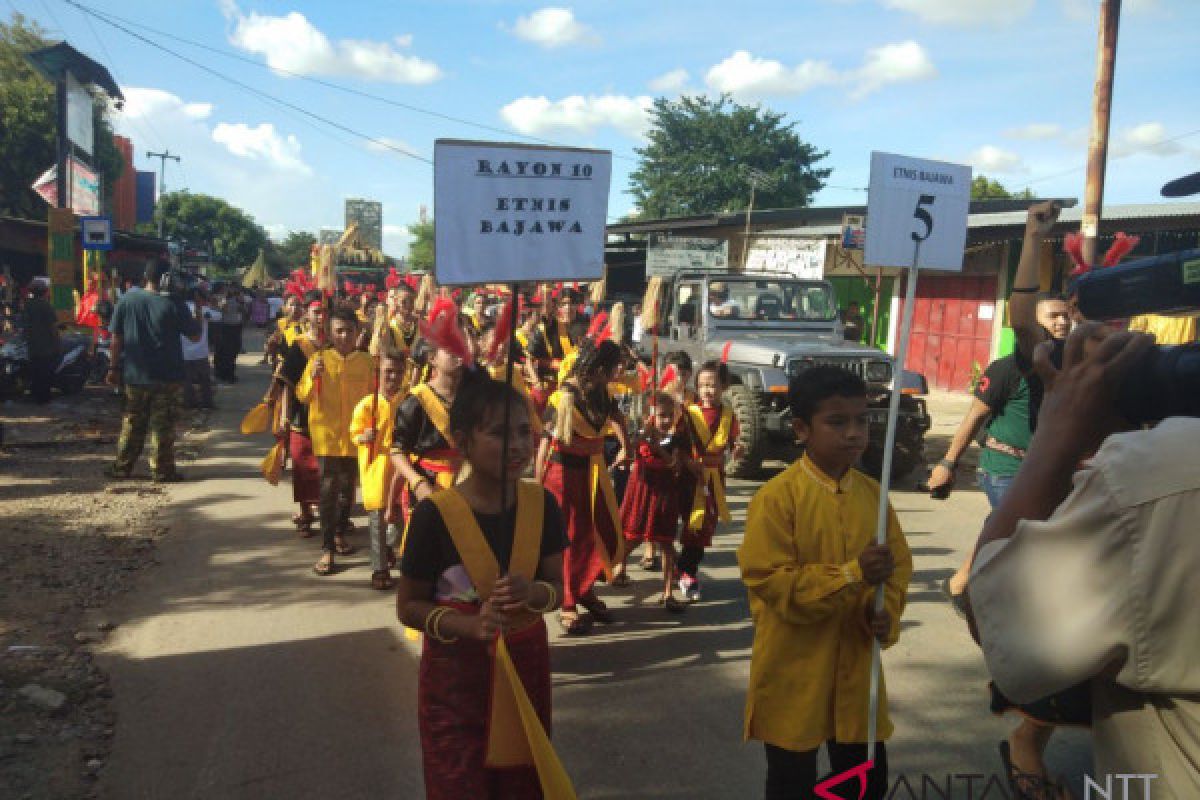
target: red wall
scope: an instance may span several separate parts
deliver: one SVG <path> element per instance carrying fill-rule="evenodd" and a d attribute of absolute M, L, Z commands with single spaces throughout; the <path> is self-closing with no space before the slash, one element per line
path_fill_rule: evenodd
<path fill-rule="evenodd" d="M 905 369 L 923 373 L 931 386 L 941 389 L 963 391 L 969 388 L 973 363 L 985 368 L 989 362 L 993 323 L 993 319 L 980 319 L 980 306 L 989 305 L 995 309 L 997 282 L 997 275 L 942 275 L 923 271 L 919 277 L 911 337 Z"/>
<path fill-rule="evenodd" d="M 133 145 L 130 139 L 122 136 L 114 136 L 114 142 L 122 157 L 123 167 L 120 177 L 115 181 L 112 194 L 112 208 L 113 226 L 114 230 L 132 231 L 136 223 L 136 174 L 133 164 Z"/>

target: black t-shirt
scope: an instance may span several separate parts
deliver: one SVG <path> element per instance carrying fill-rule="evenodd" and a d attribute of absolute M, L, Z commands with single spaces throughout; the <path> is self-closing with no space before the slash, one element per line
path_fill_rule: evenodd
<path fill-rule="evenodd" d="M 448 449 L 452 447 L 429 417 L 419 399 L 410 393 L 398 406 L 394 417 L 393 452 L 403 452 L 411 455 L 425 453 L 433 450 Z"/>
<path fill-rule="evenodd" d="M 183 382 L 184 371 L 181 335 L 190 336 L 199 333 L 199 325 L 182 299 L 135 288 L 125 293 L 116 306 L 110 328 L 111 333 L 122 337 L 123 379 L 127 385 L 152 385 Z"/>
<path fill-rule="evenodd" d="M 1024 376 L 1029 389 L 1029 407 L 1030 427 L 1031 431 L 1036 431 L 1039 413 L 1045 391 L 1045 387 L 1041 378 L 1034 371 L 1032 361 L 1023 354 L 1019 348 L 1013 354 L 1016 365 Z M 1061 369 L 1065 351 L 1065 339 L 1052 340 L 1053 346 L 1050 357 L 1051 364 L 1057 368 Z"/>
<path fill-rule="evenodd" d="M 414 508 L 410 521 L 400 568 L 402 574 L 415 580 L 435 582 L 446 570 L 463 563 L 438 509 L 431 499 L 425 499 Z M 515 503 L 505 514 L 483 514 L 473 512 L 481 530 L 504 573 L 511 559 L 516 510 Z M 543 526 L 539 558 L 560 554 L 567 545 L 563 519 L 557 502 L 551 492 L 543 490 L 544 498 Z"/>

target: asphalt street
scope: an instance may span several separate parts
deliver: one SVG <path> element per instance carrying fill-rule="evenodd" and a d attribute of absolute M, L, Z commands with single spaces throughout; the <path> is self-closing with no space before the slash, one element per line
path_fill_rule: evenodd
<path fill-rule="evenodd" d="M 417 648 L 398 627 L 392 597 L 369 589 L 364 534 L 353 537 L 361 552 L 338 561 L 343 570 L 321 580 L 309 570 L 319 554 L 319 539 L 299 540 L 291 526 L 291 486 L 270 487 L 257 471 L 269 440 L 237 433 L 237 422 L 264 392 L 267 374 L 253 353 L 242 358 L 241 384 L 221 390 L 209 446 L 188 471 L 191 481 L 171 488 L 170 533 L 161 543 L 159 562 L 105 617 L 120 624 L 99 655 L 111 675 L 118 717 L 114 752 L 101 777 L 102 796 L 114 798 L 421 798 L 420 754 L 415 715 Z M 704 599 L 677 618 L 652 604 L 659 577 L 631 566 L 631 589 L 601 591 L 620 616 L 618 624 L 585 638 L 553 640 L 555 743 L 582 798 L 747 798 L 760 796 L 765 764 L 760 746 L 740 740 L 752 629 L 734 558 L 746 507 L 758 484 L 734 481 L 729 495 L 735 523 L 724 527 L 704 564 Z M 996 744 L 1015 723 L 989 715 L 986 671 L 965 626 L 941 597 L 939 586 L 973 542 L 988 508 L 982 494 L 970 484 L 942 503 L 915 492 L 910 478 L 892 496 L 914 555 L 915 569 L 899 643 L 883 658 L 897 733 L 889 745 L 893 782 L 902 774 L 919 798 L 923 775 L 942 786 L 951 782 L 953 798 L 980 797 L 989 775 L 1001 776 Z M 1047 754 L 1053 771 L 1069 776 L 1076 787 L 1090 759 L 1086 735 L 1070 731 L 1056 735 Z M 940 456 L 966 404 L 961 395 L 931 397 L 930 455 Z"/>

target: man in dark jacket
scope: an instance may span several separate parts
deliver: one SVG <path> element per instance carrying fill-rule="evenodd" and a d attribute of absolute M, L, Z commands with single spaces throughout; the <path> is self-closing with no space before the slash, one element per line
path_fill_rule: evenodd
<path fill-rule="evenodd" d="M 31 393 L 36 403 L 45 403 L 50 400 L 53 377 L 61 351 L 61 344 L 58 330 L 56 313 L 47 298 L 47 285 L 39 280 L 31 286 L 30 297 L 26 303 L 20 319 L 28 349 L 31 371 Z"/>

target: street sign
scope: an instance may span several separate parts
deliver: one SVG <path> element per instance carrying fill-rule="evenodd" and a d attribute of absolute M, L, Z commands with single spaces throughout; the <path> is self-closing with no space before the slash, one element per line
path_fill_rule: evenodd
<path fill-rule="evenodd" d="M 600 280 L 604 274 L 604 250 L 611 169 L 610 151 L 437 139 L 434 152 L 435 248 L 435 279 L 440 286 L 496 283 Z"/>
<path fill-rule="evenodd" d="M 80 218 L 82 246 L 83 250 L 92 250 L 107 251 L 112 249 L 112 225 L 110 217 L 100 216 L 92 216 Z"/>
<path fill-rule="evenodd" d="M 865 216 L 861 215 L 844 214 L 842 222 L 842 239 L 841 246 L 843 250 L 863 250 L 865 241 Z"/>
<path fill-rule="evenodd" d="M 870 266 L 913 267 L 914 253 L 919 244 L 919 268 L 961 272 L 966 238 L 971 178 L 971 167 L 873 151 L 871 159 L 871 171 L 868 205 L 870 224 L 867 228 L 864 261 Z"/>

